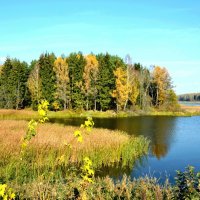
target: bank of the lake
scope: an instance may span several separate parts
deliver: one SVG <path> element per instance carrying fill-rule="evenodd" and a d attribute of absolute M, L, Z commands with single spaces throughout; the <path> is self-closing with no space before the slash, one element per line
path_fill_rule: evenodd
<path fill-rule="evenodd" d="M 132 168 L 136 160 L 148 153 L 149 142 L 150 141 L 143 137 L 134 137 L 120 131 L 113 131 L 105 129 L 97 129 L 93 128 L 90 132 L 80 127 L 65 126 L 57 124 L 42 124 L 38 127 L 36 136 L 31 141 L 23 154 L 21 151 L 22 138 L 27 130 L 27 121 L 19 120 L 1 120 L 0 129 L 0 198 L 4 187 L 3 183 L 8 185 L 16 191 L 15 193 L 19 199 L 35 199 L 33 198 L 42 199 L 48 192 L 48 198 L 46 197 L 43 199 L 54 199 L 56 194 L 49 192 L 56 189 L 55 193 L 61 195 L 59 192 L 61 187 L 65 192 L 68 187 L 68 189 L 74 196 L 73 190 L 82 185 L 89 186 L 87 182 L 83 183 L 82 174 L 82 166 L 87 167 L 84 163 L 84 158 L 87 157 L 92 161 L 92 165 L 88 167 L 93 169 L 97 172 L 104 166 L 108 167 L 113 166 L 128 167 Z M 81 131 L 82 141 L 78 142 L 74 135 L 75 131 Z M 64 182 L 69 184 L 67 188 L 65 186 Z M 64 199 L 69 196 L 66 193 Z M 98 172 L 94 174 L 98 177 Z M 60 189 L 56 186 L 60 185 Z"/>
<path fill-rule="evenodd" d="M 197 115 L 195 116 L 200 115 L 200 106 L 198 105 L 195 106 L 190 104 L 182 104 L 181 107 L 181 109 L 188 113 L 190 113 L 192 116 Z"/>
<path fill-rule="evenodd" d="M 120 118 L 138 116 L 195 116 L 200 115 L 200 106 L 189 106 L 181 105 L 179 111 L 174 112 L 170 111 L 161 111 L 156 109 L 152 109 L 148 111 L 136 110 L 138 111 L 128 111 L 124 112 L 124 111 L 117 112 L 110 110 L 104 112 L 102 111 L 92 111 L 94 110 L 86 111 L 76 111 L 72 110 L 60 111 L 54 112 L 56 111 L 49 111 L 48 116 L 50 118 L 85 118 L 89 116 L 91 117 L 100 118 Z M 37 111 L 33 111 L 32 109 L 14 110 L 10 109 L 0 109 L 0 120 L 10 119 L 19 120 L 24 120 L 37 119 L 38 115 Z"/>
<path fill-rule="evenodd" d="M 113 130 L 120 130 L 126 132 L 131 135 L 138 136 L 142 136 L 147 137 L 150 141 L 150 150 L 149 155 L 138 162 L 132 169 L 128 168 L 124 171 L 123 171 L 118 168 L 106 168 L 107 173 L 113 177 L 118 178 L 122 176 L 124 172 L 132 178 L 139 177 L 143 176 L 147 174 L 151 176 L 155 176 L 163 183 L 167 177 L 169 178 L 171 183 L 174 183 L 174 177 L 176 174 L 176 170 L 183 170 L 189 165 L 195 166 L 198 171 L 200 171 L 199 163 L 199 159 L 200 149 L 199 151 L 200 136 L 199 132 L 200 128 L 200 116 L 185 117 L 165 116 L 134 116 L 136 117 L 116 118 L 93 118 L 96 127 L 108 129 Z M 59 119 L 55 118 L 50 120 L 51 123 L 57 123 L 76 126 L 84 121 L 84 118 L 73 118 Z"/>
<path fill-rule="evenodd" d="M 121 131 L 116 131 L 105 129 L 98 129 L 94 128 L 89 132 L 85 130 L 78 127 L 70 126 L 65 126 L 57 124 L 41 124 L 36 132 L 38 132 L 35 138 L 33 138 L 29 146 L 29 150 L 33 157 L 34 158 L 36 152 L 39 151 L 42 159 L 55 156 L 55 160 L 56 159 L 64 155 L 65 159 L 65 165 L 72 163 L 80 164 L 82 162 L 82 158 L 87 155 L 94 161 L 93 166 L 94 168 L 101 167 L 101 165 L 108 166 L 116 165 L 121 162 L 122 162 L 124 166 L 128 166 L 129 162 L 133 164 L 135 160 L 141 156 L 145 155 L 148 151 L 149 141 L 143 137 L 137 137 L 131 136 Z M 12 158 L 12 157 L 20 154 L 20 149 L 21 139 L 27 131 L 27 122 L 20 120 L 1 120 L 0 133 L 0 146 L 1 144 L 0 155 L 1 161 L 8 157 Z M 83 140 L 81 142 L 77 142 L 74 136 L 74 131 L 81 131 Z"/>
<path fill-rule="evenodd" d="M 27 121 L 19 120 L 1 120 L 0 131 L 0 183 L 5 183 L 16 184 L 18 188 L 24 184 L 30 185 L 38 181 L 42 176 L 45 183 L 49 181 L 48 177 L 50 176 L 52 180 L 60 181 L 60 185 L 66 179 L 66 175 L 80 177 L 81 171 L 82 171 L 81 166 L 84 165 L 84 158 L 87 157 L 92 161 L 91 167 L 97 172 L 104 166 L 106 167 L 119 166 L 122 168 L 128 167 L 132 168 L 136 161 L 138 159 L 148 153 L 149 142 L 150 141 L 143 137 L 134 137 L 120 131 L 113 131 L 105 129 L 99 129 L 93 128 L 90 132 L 80 127 L 65 126 L 57 124 L 41 124 L 37 130 L 37 134 L 28 145 L 24 153 L 21 152 L 21 139 L 27 130 Z M 82 138 L 80 142 L 76 139 L 74 134 L 77 131 L 81 132 Z M 97 177 L 99 173 L 95 173 Z"/>

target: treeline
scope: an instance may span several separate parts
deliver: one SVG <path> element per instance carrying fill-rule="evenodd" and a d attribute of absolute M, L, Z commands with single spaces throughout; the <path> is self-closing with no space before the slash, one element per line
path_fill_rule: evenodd
<path fill-rule="evenodd" d="M 97 54 L 99 55 L 90 54 L 85 56 L 80 53 L 72 53 L 68 56 L 57 57 L 52 53 L 46 53 L 41 55 L 38 60 L 33 60 L 30 65 L 17 59 L 8 58 L 0 68 L 0 108 L 19 109 L 32 106 L 34 109 L 42 98 L 50 102 L 50 109 L 55 110 L 69 109 L 100 110 L 108 110 L 113 109 L 118 111 L 137 108 L 142 109 L 147 109 L 153 107 L 172 110 L 176 108 L 177 104 L 177 98 L 172 88 L 171 79 L 167 70 L 158 66 L 154 66 L 151 70 L 143 66 L 139 63 L 132 64 L 128 55 L 125 62 L 122 58 L 108 54 Z"/>
<path fill-rule="evenodd" d="M 200 101 L 200 93 L 190 93 L 188 94 L 183 94 L 178 96 L 178 100 L 181 101 Z"/>

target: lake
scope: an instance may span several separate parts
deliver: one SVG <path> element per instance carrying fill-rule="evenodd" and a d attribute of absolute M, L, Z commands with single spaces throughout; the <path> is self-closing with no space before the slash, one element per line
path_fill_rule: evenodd
<path fill-rule="evenodd" d="M 126 131 L 128 134 L 137 136 L 142 135 L 150 139 L 151 142 L 150 147 L 149 155 L 145 157 L 138 161 L 134 167 L 130 169 L 128 168 L 123 170 L 114 168 L 104 169 L 102 173 L 105 175 L 105 172 L 114 178 L 120 178 L 124 172 L 129 175 L 133 178 L 148 175 L 157 177 L 162 183 L 167 176 L 172 184 L 177 170 L 183 170 L 189 165 L 194 166 L 196 170 L 200 171 L 200 116 L 188 117 L 180 117 L 158 116 L 137 116 L 139 117 L 117 118 L 106 118 L 102 119 L 98 118 L 94 118 L 95 126 L 97 128 L 105 128 L 115 130 L 119 130 Z M 75 119 L 51 119 L 50 122 L 54 123 L 61 123 L 67 125 L 71 125 L 80 126 L 80 124 L 84 122 L 85 119 Z M 96 173 L 101 174 L 101 171 Z"/>
<path fill-rule="evenodd" d="M 187 106 L 200 106 L 200 102 L 198 101 L 179 101 L 179 105 L 180 104 Z"/>

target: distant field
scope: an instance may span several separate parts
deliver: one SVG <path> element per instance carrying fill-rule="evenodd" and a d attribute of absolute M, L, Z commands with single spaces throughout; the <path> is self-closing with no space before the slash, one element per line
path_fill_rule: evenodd
<path fill-rule="evenodd" d="M 200 101 L 179 101 L 179 104 L 187 106 L 200 106 Z"/>
<path fill-rule="evenodd" d="M 200 104 L 199 106 L 189 105 L 180 104 L 181 108 L 182 109 L 188 112 L 195 113 L 196 112 L 200 112 Z"/>

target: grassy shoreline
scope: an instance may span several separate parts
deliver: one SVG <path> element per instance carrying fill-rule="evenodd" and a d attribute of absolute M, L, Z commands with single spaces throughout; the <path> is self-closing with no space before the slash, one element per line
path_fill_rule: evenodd
<path fill-rule="evenodd" d="M 41 174 L 56 170 L 56 173 L 61 175 L 63 171 L 67 170 L 70 165 L 78 166 L 82 165 L 83 159 L 87 155 L 93 162 L 93 168 L 96 169 L 105 166 L 117 166 L 119 163 L 123 167 L 129 166 L 132 167 L 137 159 L 148 153 L 149 141 L 143 137 L 133 137 L 119 131 L 113 131 L 105 129 L 98 129 L 94 128 L 90 133 L 82 130 L 83 142 L 79 143 L 74 137 L 73 132 L 78 129 L 78 127 L 66 126 L 55 124 L 50 124 L 46 123 L 39 126 L 36 137 L 32 139 L 26 151 L 25 158 L 22 162 L 20 159 L 20 149 L 21 139 L 25 133 L 27 128 L 27 122 L 22 120 L 1 120 L 0 131 L 0 180 L 2 179 L 6 181 L 12 179 L 22 180 L 20 177 L 24 177 L 24 172 L 26 175 L 26 179 L 32 179 L 31 177 L 37 177 L 37 173 Z M 24 170 L 17 169 L 16 166 L 23 169 Z"/>
<path fill-rule="evenodd" d="M 85 129 L 81 130 L 83 138 L 83 140 L 80 144 L 75 138 L 73 134 L 79 127 L 66 126 L 55 124 L 41 124 L 37 129 L 37 134 L 30 142 L 25 152 L 22 155 L 20 146 L 23 140 L 21 140 L 27 129 L 27 121 L 21 120 L 1 120 L 0 129 L 0 189 L 5 183 L 14 189 L 15 193 L 19 199 L 54 199 L 52 190 L 59 195 L 65 195 L 59 190 L 62 188 L 66 193 L 66 188 L 73 195 L 74 189 L 78 186 L 87 187 L 88 182 L 84 183 L 81 177 L 81 166 L 83 166 L 83 158 L 88 157 L 92 160 L 92 168 L 96 170 L 103 166 L 113 166 L 132 167 L 137 159 L 147 154 L 149 146 L 149 141 L 143 137 L 133 137 L 119 131 L 113 131 L 105 129 L 97 129 L 93 128 L 91 132 L 86 131 Z M 47 191 L 49 197 L 44 197 Z M 67 194 L 61 199 L 65 199 L 68 195 Z M 96 177 L 95 181 L 99 179 Z M 68 187 L 65 186 L 67 182 Z M 59 185 L 61 188 L 57 187 Z"/>
<path fill-rule="evenodd" d="M 90 117 L 99 118 L 122 118 L 126 117 L 143 116 L 174 116 L 178 117 L 178 116 L 182 117 L 187 116 L 185 117 L 194 116 L 199 116 L 200 114 L 200 106 L 187 106 L 181 105 L 180 111 L 175 112 L 169 111 L 161 111 L 157 110 L 147 111 L 140 111 L 140 110 L 132 112 L 133 111 L 124 112 L 122 111 L 117 113 L 114 111 L 109 110 L 104 112 L 100 111 L 73 111 L 71 110 L 53 112 L 55 111 L 49 111 L 48 116 L 50 118 L 84 118 L 90 116 Z M 4 109 L 0 109 L 0 120 L 12 119 L 15 120 L 23 120 L 38 119 L 38 115 L 37 111 L 34 111 L 30 109 L 18 110 Z"/>

